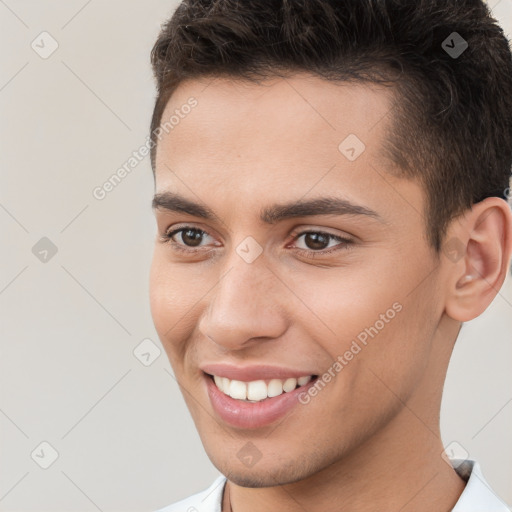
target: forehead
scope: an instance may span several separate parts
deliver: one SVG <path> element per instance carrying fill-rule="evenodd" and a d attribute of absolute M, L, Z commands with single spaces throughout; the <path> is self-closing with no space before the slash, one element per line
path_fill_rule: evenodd
<path fill-rule="evenodd" d="M 392 89 L 368 84 L 333 83 L 307 74 L 298 74 L 287 78 L 275 78 L 259 83 L 223 78 L 192 80 L 181 83 L 166 106 L 161 123 L 179 114 L 180 119 L 168 133 L 164 133 L 158 145 L 156 159 L 156 191 L 179 188 L 186 184 L 203 197 L 211 196 L 214 202 L 216 192 L 223 192 L 223 198 L 243 196 L 249 202 L 280 198 L 283 194 L 290 198 L 327 191 L 363 202 L 380 201 L 384 208 L 388 200 L 397 201 L 396 190 L 386 190 L 382 176 L 391 164 L 383 155 L 383 140 L 392 120 Z M 197 102 L 192 109 L 182 107 L 192 102 Z M 388 183 L 393 183 L 397 180 L 387 174 Z"/>
<path fill-rule="evenodd" d="M 187 149 L 195 150 L 190 145 L 199 144 L 207 151 L 222 142 L 230 141 L 228 149 L 249 149 L 249 143 L 256 150 L 258 143 L 266 143 L 268 149 L 276 150 L 277 145 L 287 149 L 283 143 L 307 139 L 318 148 L 319 142 L 325 148 L 337 150 L 338 144 L 347 134 L 355 134 L 362 140 L 375 146 L 388 120 L 384 119 L 391 109 L 392 89 L 361 83 L 332 82 L 304 73 L 285 78 L 277 77 L 258 83 L 220 77 L 182 82 L 171 97 L 162 116 L 162 124 L 181 110 L 194 98 L 198 103 L 188 114 L 180 116 L 179 123 L 172 128 L 172 138 L 178 143 L 188 143 L 180 146 L 180 153 L 183 157 Z"/>

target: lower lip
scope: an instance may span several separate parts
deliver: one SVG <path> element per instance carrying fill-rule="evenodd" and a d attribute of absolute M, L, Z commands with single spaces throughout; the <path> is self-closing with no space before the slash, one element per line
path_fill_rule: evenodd
<path fill-rule="evenodd" d="M 317 377 L 306 384 L 290 392 L 286 392 L 276 397 L 268 398 L 260 402 L 252 403 L 234 399 L 219 390 L 211 377 L 205 374 L 206 383 L 208 394 L 214 410 L 222 420 L 231 425 L 237 427 L 247 429 L 264 427 L 271 424 L 284 416 L 295 406 L 299 403 L 298 399 L 299 395 L 315 384 Z"/>

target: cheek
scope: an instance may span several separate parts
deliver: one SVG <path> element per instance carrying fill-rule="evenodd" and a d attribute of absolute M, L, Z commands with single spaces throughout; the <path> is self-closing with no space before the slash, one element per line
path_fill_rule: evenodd
<path fill-rule="evenodd" d="M 161 254 L 156 248 L 150 271 L 150 280 L 149 293 L 151 313 L 155 327 L 163 344 L 167 348 L 168 343 L 172 340 L 178 342 L 184 334 L 183 329 L 186 322 L 187 312 L 190 312 L 193 302 L 190 296 L 192 289 L 187 284 L 188 280 L 185 273 L 180 273 L 176 266 L 172 266 Z"/>
<path fill-rule="evenodd" d="M 169 291 L 175 288 L 169 285 L 169 277 L 165 271 L 158 253 L 158 249 L 155 249 L 151 266 L 150 273 L 149 291 L 150 307 L 153 321 L 160 338 L 171 325 L 168 314 L 172 313 L 172 308 L 169 307 L 168 296 Z"/>
<path fill-rule="evenodd" d="M 337 350 L 335 355 L 339 355 L 339 350 L 345 350 L 352 340 L 360 334 L 360 340 L 364 342 L 365 332 L 377 323 L 377 332 L 386 331 L 401 313 L 396 311 L 398 306 L 393 307 L 401 293 L 394 292 L 392 287 L 364 271 L 360 272 L 340 268 L 327 270 L 324 274 L 317 269 L 294 276 L 292 288 L 298 300 L 291 296 L 296 317 L 300 314 L 303 325 L 310 325 L 313 338 L 320 338 L 332 340 L 331 347 Z M 303 322 L 308 317 L 308 323 Z M 383 314 L 384 320 L 380 319 Z"/>
<path fill-rule="evenodd" d="M 303 303 L 297 300 L 296 317 L 301 311 L 299 323 L 307 329 L 311 338 L 317 340 L 334 362 L 341 355 L 349 366 L 354 367 L 350 374 L 354 375 L 356 359 L 395 381 L 399 378 L 407 380 L 420 373 L 428 359 L 431 342 L 436 322 L 436 313 L 430 305 L 435 299 L 429 290 L 420 290 L 411 294 L 411 287 L 403 271 L 401 276 L 393 275 L 393 268 L 382 268 L 378 271 L 368 268 L 361 272 L 350 272 L 340 268 L 338 272 L 327 272 L 323 275 L 317 271 L 315 276 L 304 274 L 295 278 L 293 289 L 297 296 L 303 299 Z"/>
<path fill-rule="evenodd" d="M 361 322 L 357 325 L 353 325 L 352 338 L 357 340 L 362 349 L 357 356 L 361 364 L 359 376 L 364 382 L 361 388 L 374 390 L 374 393 L 365 395 L 366 401 L 380 408 L 379 402 L 387 402 L 389 406 L 397 403 L 397 396 L 405 403 L 415 391 L 425 377 L 431 358 L 432 346 L 437 324 L 437 311 L 432 306 L 429 291 L 407 296 L 409 291 L 402 290 L 399 284 L 382 293 L 379 300 L 372 303 L 370 315 L 360 315 Z M 364 343 L 359 343 L 360 338 Z"/>
<path fill-rule="evenodd" d="M 205 273 L 199 269 L 195 271 L 191 266 L 172 264 L 165 255 L 162 250 L 157 248 L 153 257 L 150 273 L 149 295 L 151 312 L 155 328 L 171 362 L 184 351 L 186 343 L 191 337 L 198 324 L 201 309 L 204 304 L 201 298 L 206 299 L 208 290 L 211 286 L 205 278 Z"/>

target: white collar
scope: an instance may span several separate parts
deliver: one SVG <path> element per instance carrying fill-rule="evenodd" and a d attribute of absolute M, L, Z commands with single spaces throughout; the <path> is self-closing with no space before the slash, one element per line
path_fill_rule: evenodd
<path fill-rule="evenodd" d="M 451 464 L 455 470 L 467 483 L 452 512 L 510 512 L 506 504 L 499 498 L 486 481 L 482 473 L 478 462 L 472 460 L 456 459 L 451 459 Z"/>

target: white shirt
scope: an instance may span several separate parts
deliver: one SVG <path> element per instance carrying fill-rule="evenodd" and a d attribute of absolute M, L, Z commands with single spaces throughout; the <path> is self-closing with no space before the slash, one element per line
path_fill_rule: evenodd
<path fill-rule="evenodd" d="M 507 506 L 491 489 L 483 477 L 479 464 L 472 460 L 466 460 L 452 459 L 451 463 L 455 470 L 467 483 L 452 512 L 510 512 Z M 221 512 L 223 491 L 227 480 L 224 475 L 220 475 L 207 489 L 155 512 Z"/>

